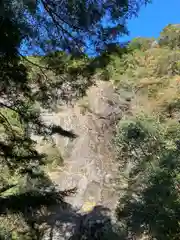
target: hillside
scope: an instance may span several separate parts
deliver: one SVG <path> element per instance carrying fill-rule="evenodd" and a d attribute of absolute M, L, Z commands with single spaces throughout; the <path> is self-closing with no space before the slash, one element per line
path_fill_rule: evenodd
<path fill-rule="evenodd" d="M 157 42 L 153 42 L 147 39 L 134 39 L 128 47 L 134 50 L 121 58 L 113 57 L 112 79 L 120 89 L 125 88 L 133 93 L 133 97 L 131 101 L 131 115 L 125 114 L 118 124 L 116 138 L 117 158 L 121 165 L 120 170 L 121 176 L 124 176 L 121 181 L 126 182 L 127 187 L 121 195 L 117 209 L 117 215 L 119 220 L 126 229 L 130 229 L 124 234 L 130 237 L 134 236 L 137 239 L 179 239 L 180 235 L 179 220 L 179 208 L 180 204 L 179 179 L 179 132 L 180 128 L 179 121 L 179 96 L 180 85 L 179 78 L 180 72 L 179 25 L 168 25 L 162 32 L 160 37 Z"/>
<path fill-rule="evenodd" d="M 167 240 L 171 239 L 176 240 L 180 239 L 180 154 L 179 150 L 180 128 L 180 29 L 178 25 L 170 25 L 163 29 L 159 39 L 152 39 L 140 38 L 134 39 L 126 46 L 122 48 L 112 45 L 98 57 L 89 59 L 86 55 L 77 59 L 58 51 L 45 57 L 30 56 L 22 59 L 28 68 L 29 86 L 33 91 L 35 100 L 34 109 L 40 113 L 43 123 L 48 126 L 61 125 L 60 131 L 64 136 L 55 133 L 48 134 L 45 140 L 41 134 L 31 129 L 31 136 L 39 153 L 45 153 L 45 165 L 41 168 L 47 176 L 41 184 L 48 185 L 48 179 L 56 185 L 56 189 L 61 192 L 71 189 L 69 194 L 49 208 L 42 206 L 34 211 L 33 220 L 41 235 L 38 239 L 45 239 L 48 235 L 53 239 L 134 239 L 141 240 L 148 239 Z M 8 218 L 1 217 L 2 221 L 2 230 L 15 232 L 16 239 L 35 239 L 29 233 L 28 221 L 24 221 L 21 215 L 10 213 Z M 18 174 L 11 175 L 7 170 L 2 173 L 2 181 L 13 182 L 19 182 L 20 188 L 11 190 L 11 194 L 21 191 L 24 181 Z M 13 127 L 20 136 L 23 131 L 18 115 L 7 109 L 3 113 L 11 119 Z M 37 189 L 41 188 L 33 183 Z M 1 129 L 2 134 L 5 129 Z M 18 230 L 14 230 L 14 225 Z M 26 232 L 21 229 L 25 228 Z"/>

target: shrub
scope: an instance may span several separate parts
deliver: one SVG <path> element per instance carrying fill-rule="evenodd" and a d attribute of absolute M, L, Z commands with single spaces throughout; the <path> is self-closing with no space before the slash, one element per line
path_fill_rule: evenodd
<path fill-rule="evenodd" d="M 170 24 L 164 28 L 160 35 L 159 41 L 159 45 L 162 46 L 166 46 L 172 49 L 177 48 L 179 48 L 180 46 L 180 24 L 173 24 L 175 25 Z"/>
<path fill-rule="evenodd" d="M 153 38 L 147 38 L 137 37 L 139 38 L 134 38 L 128 45 L 128 49 L 133 50 L 139 50 L 144 51 L 154 46 L 156 44 L 152 44 L 155 43 L 155 39 Z"/>
<path fill-rule="evenodd" d="M 179 175 L 180 167 L 180 151 L 179 153 L 180 144 L 175 140 L 179 137 L 180 127 L 174 124 L 164 125 L 158 122 L 157 119 L 142 114 L 129 120 L 120 121 L 115 142 L 119 153 L 118 160 L 121 161 L 123 157 L 127 163 L 132 162 L 128 172 L 126 188 L 121 195 L 117 209 L 117 216 L 120 222 L 128 229 L 127 238 L 131 236 L 136 237 L 142 236 L 140 237 L 148 236 L 148 239 L 171 239 L 178 240 L 180 236 L 179 223 L 180 196 L 179 189 L 180 179 Z"/>

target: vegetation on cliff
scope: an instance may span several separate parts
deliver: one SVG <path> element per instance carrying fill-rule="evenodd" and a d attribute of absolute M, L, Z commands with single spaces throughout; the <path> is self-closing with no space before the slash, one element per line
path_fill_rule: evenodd
<path fill-rule="evenodd" d="M 135 49 L 133 40 L 129 46 L 135 50 L 125 55 L 123 58 L 113 57 L 113 68 L 111 77 L 120 88 L 129 88 L 133 93 L 131 116 L 125 115 L 119 123 L 117 127 L 117 134 L 115 142 L 117 147 L 118 159 L 120 163 L 121 181 L 126 182 L 124 190 L 117 209 L 117 215 L 120 222 L 127 233 L 127 236 L 135 236 L 140 239 L 145 236 L 149 239 L 180 239 L 179 211 L 180 207 L 180 161 L 179 140 L 180 126 L 179 121 L 180 65 L 179 30 L 179 25 L 170 25 L 164 28 L 154 47 L 151 43 L 147 48 L 147 43 L 148 39 L 140 39 L 135 41 Z"/>

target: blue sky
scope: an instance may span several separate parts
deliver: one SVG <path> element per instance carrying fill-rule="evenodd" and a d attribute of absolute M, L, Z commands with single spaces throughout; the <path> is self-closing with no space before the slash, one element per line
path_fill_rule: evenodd
<path fill-rule="evenodd" d="M 152 3 L 142 7 L 141 8 L 137 18 L 132 18 L 128 23 L 128 30 L 130 31 L 130 35 L 128 36 L 123 37 L 119 38 L 119 41 L 122 42 L 129 40 L 136 37 L 153 37 L 157 38 L 159 35 L 163 28 L 169 24 L 175 24 L 180 23 L 180 0 L 152 0 Z M 21 47 L 21 51 L 25 50 L 27 46 L 23 44 Z M 32 51 L 33 53 L 33 48 Z"/>
<path fill-rule="evenodd" d="M 123 37 L 122 40 L 123 41 L 129 40 L 135 37 L 153 37 L 157 38 L 162 30 L 165 26 L 171 23 L 172 24 L 180 23 L 180 0 L 152 0 L 152 4 L 148 4 L 146 7 L 142 7 L 137 18 L 134 18 L 130 20 L 128 24 L 128 28 L 130 32 L 130 36 L 127 37 Z"/>
<path fill-rule="evenodd" d="M 133 18 L 128 21 L 128 29 L 130 33 L 129 36 L 124 36 L 119 37 L 119 42 L 125 42 L 130 40 L 136 37 L 151 37 L 158 38 L 163 28 L 169 24 L 180 24 L 180 0 L 152 0 L 152 3 L 145 6 L 141 7 L 140 11 L 137 17 Z M 89 55 L 91 55 L 91 52 L 88 52 Z"/>

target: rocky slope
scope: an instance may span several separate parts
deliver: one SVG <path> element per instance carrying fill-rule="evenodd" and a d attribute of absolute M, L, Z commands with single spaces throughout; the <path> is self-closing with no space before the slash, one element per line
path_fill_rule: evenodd
<path fill-rule="evenodd" d="M 91 87 L 88 91 L 86 96 L 71 107 L 64 106 L 58 113 L 50 114 L 42 114 L 42 118 L 46 124 L 60 124 L 65 130 L 71 130 L 77 135 L 76 139 L 72 140 L 68 138 L 61 137 L 58 135 L 54 135 L 53 139 L 62 154 L 64 161 L 63 167 L 59 166 L 56 170 L 49 173 L 50 177 L 60 190 L 65 190 L 73 187 L 77 188 L 75 194 L 66 198 L 66 202 L 68 202 L 73 210 L 80 217 L 66 221 L 66 226 L 71 226 L 69 230 L 62 231 L 63 225 L 55 231 L 60 233 L 62 239 L 66 239 L 64 234 L 61 233 L 65 231 L 68 236 L 72 234 L 74 230 L 73 226 L 78 224 L 81 218 L 89 212 L 92 212 L 94 217 L 94 210 L 99 206 L 106 208 L 112 217 L 118 198 L 116 187 L 118 179 L 118 167 L 115 161 L 115 153 L 112 142 L 116 123 L 122 116 L 124 111 L 128 111 L 130 107 L 130 102 L 125 100 L 128 96 L 125 92 L 124 96 L 116 92 L 110 82 L 105 82 L 99 81 L 96 85 Z M 59 217 L 56 212 L 56 220 L 63 218 L 61 217 L 67 218 L 67 211 L 63 210 Z M 99 215 L 99 214 L 93 219 L 98 220 Z"/>

